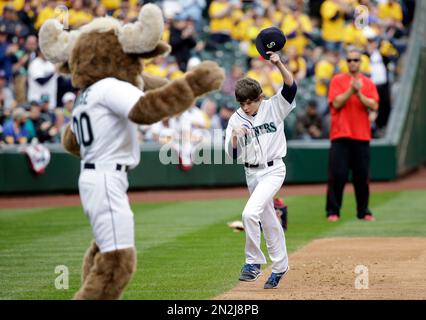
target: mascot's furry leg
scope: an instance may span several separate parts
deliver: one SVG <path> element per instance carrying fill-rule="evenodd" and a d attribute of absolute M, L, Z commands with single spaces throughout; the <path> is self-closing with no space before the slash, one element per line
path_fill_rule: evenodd
<path fill-rule="evenodd" d="M 121 295 L 131 278 L 136 268 L 136 252 L 135 248 L 129 248 L 102 253 L 96 250 L 96 244 L 92 243 L 91 247 L 87 251 L 84 259 L 83 270 L 83 275 L 84 281 L 79 291 L 75 294 L 74 299 L 79 300 L 109 300 L 120 299 Z"/>
<path fill-rule="evenodd" d="M 84 256 L 83 261 L 81 279 L 81 283 L 83 284 L 92 267 L 94 263 L 95 256 L 99 251 L 99 249 L 96 244 L 95 240 L 93 240 L 91 244 L 87 250 Z"/>

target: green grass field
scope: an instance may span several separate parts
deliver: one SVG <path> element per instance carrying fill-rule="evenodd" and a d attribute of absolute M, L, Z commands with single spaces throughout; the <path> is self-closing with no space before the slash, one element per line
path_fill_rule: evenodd
<path fill-rule="evenodd" d="M 133 205 L 136 224 L 136 243 L 138 251 L 138 269 L 124 295 L 124 299 L 208 299 L 237 285 L 240 268 L 244 260 L 244 233 L 236 233 L 227 227 L 226 222 L 239 219 L 246 199 L 178 202 Z M 0 299 L 70 299 L 80 284 L 80 270 L 82 257 L 91 240 L 91 232 L 89 224 L 80 207 L 7 210 L 0 210 Z M 289 208 L 289 229 L 286 234 L 288 251 L 291 253 L 315 238 L 341 236 L 426 236 L 426 199 L 424 191 L 375 193 L 371 198 L 371 207 L 377 218 L 376 222 L 370 223 L 356 220 L 354 197 L 349 194 L 345 196 L 341 222 L 328 224 L 324 216 L 324 196 L 297 196 L 285 198 Z M 60 264 L 69 268 L 69 290 L 59 290 L 55 288 L 55 268 Z"/>

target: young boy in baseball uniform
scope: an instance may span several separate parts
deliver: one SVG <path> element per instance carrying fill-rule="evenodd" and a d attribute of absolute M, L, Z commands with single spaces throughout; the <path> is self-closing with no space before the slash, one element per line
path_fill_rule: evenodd
<path fill-rule="evenodd" d="M 286 141 L 284 131 L 284 119 L 296 107 L 295 98 L 297 87 L 292 75 L 282 63 L 278 54 L 268 50 L 270 62 L 278 68 L 283 78 L 283 86 L 276 95 L 266 100 L 258 81 L 248 78 L 241 79 L 236 83 L 235 95 L 240 107 L 230 118 L 226 132 L 225 144 L 228 155 L 242 160 L 244 164 L 247 184 L 250 193 L 250 197 L 242 213 L 243 224 L 246 232 L 245 261 L 239 279 L 243 281 L 255 281 L 261 273 L 261 264 L 266 264 L 266 259 L 261 249 L 261 232 L 263 232 L 270 258 L 272 262 L 272 273 L 264 286 L 265 289 L 277 288 L 280 280 L 289 270 L 288 259 L 284 233 L 274 209 L 273 198 L 283 184 L 286 172 L 286 168 L 282 159 L 286 154 Z"/>

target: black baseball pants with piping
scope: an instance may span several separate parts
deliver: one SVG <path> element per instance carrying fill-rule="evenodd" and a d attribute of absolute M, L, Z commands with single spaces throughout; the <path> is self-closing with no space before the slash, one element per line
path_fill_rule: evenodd
<path fill-rule="evenodd" d="M 354 187 L 357 206 L 357 216 L 360 220 L 367 214 L 371 214 L 368 208 L 369 196 L 369 173 L 370 151 L 369 141 L 363 141 L 344 138 L 341 138 L 331 141 L 331 147 L 329 153 L 328 182 L 326 208 L 327 216 L 332 215 L 336 215 L 340 216 L 340 210 L 342 205 L 343 193 L 350 171 L 352 172 L 352 182 Z"/>

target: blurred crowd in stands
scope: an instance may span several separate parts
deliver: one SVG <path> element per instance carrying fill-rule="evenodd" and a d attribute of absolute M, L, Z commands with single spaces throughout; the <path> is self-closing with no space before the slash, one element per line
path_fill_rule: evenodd
<path fill-rule="evenodd" d="M 70 118 L 77 91 L 71 84 L 69 76 L 60 74 L 55 66 L 46 60 L 38 48 L 37 33 L 43 22 L 49 18 L 66 17 L 70 29 L 77 28 L 97 17 L 110 15 L 128 23 L 135 20 L 142 5 L 149 2 L 157 3 L 163 9 L 165 22 L 164 40 L 172 46 L 172 53 L 167 57 L 158 57 L 145 62 L 145 72 L 174 80 L 203 60 L 209 59 L 217 61 L 226 70 L 227 76 L 222 90 L 199 99 L 192 108 L 180 116 L 162 121 L 151 126 L 140 126 L 141 141 L 166 143 L 190 130 L 190 141 L 200 141 L 209 136 L 206 132 L 226 128 L 227 121 L 238 106 L 233 96 L 236 80 L 246 75 L 259 81 L 267 97 L 273 96 L 281 86 L 281 75 L 270 63 L 261 59 L 253 42 L 261 29 L 275 25 L 282 29 L 288 40 L 281 56 L 294 74 L 299 86 L 296 111 L 287 118 L 285 128 L 288 139 L 322 139 L 328 137 L 329 113 L 327 102 L 328 83 L 334 74 L 347 71 L 347 63 L 342 57 L 347 46 L 356 46 L 363 50 L 361 71 L 371 77 L 379 90 L 380 104 L 378 115 L 371 117 L 373 124 L 373 136 L 377 138 L 384 134 L 401 70 L 401 57 L 406 49 L 415 5 L 415 0 L 215 0 L 174 0 L 152 1 L 130 0 L 20 0 L 6 1 L 0 0 L 0 136 L 2 143 L 13 144 L 29 143 L 35 139 L 41 142 L 60 142 L 60 135 Z"/>

